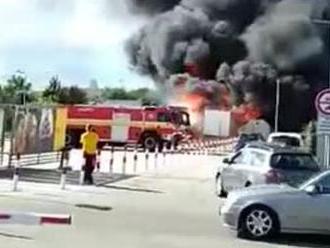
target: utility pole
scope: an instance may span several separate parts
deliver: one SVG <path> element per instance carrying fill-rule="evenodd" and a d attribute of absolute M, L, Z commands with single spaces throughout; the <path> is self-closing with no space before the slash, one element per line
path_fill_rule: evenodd
<path fill-rule="evenodd" d="M 276 84 L 276 101 L 275 118 L 275 132 L 278 132 L 279 130 L 279 120 L 280 104 L 280 93 L 281 93 L 280 89 L 281 83 L 280 79 L 277 79 Z"/>
<path fill-rule="evenodd" d="M 27 92 L 23 90 L 19 91 L 16 93 L 20 96 L 21 100 L 21 105 L 25 106 L 26 104 L 26 96 Z"/>
<path fill-rule="evenodd" d="M 326 122 L 325 123 L 329 124 L 329 120 L 325 117 L 318 111 L 318 124 L 316 136 L 317 138 L 317 149 L 316 153 L 319 160 L 321 164 L 325 164 L 329 169 L 330 156 L 329 152 L 330 148 L 330 137 L 329 133 L 322 133 L 320 129 L 321 125 L 320 123 Z M 327 27 L 328 37 L 328 42 L 325 42 L 329 44 L 330 44 L 330 21 L 328 20 L 316 19 L 312 19 L 313 23 L 318 25 L 321 26 L 321 25 Z M 330 46 L 328 51 L 329 61 L 329 66 L 328 77 L 329 83 L 328 81 L 328 86 L 330 89 Z"/>

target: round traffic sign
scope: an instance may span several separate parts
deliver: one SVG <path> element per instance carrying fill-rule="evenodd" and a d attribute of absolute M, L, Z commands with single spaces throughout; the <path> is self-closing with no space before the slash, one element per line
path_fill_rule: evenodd
<path fill-rule="evenodd" d="M 322 91 L 317 95 L 315 103 L 317 111 L 322 114 L 325 115 L 330 116 L 330 89 L 326 89 Z"/>

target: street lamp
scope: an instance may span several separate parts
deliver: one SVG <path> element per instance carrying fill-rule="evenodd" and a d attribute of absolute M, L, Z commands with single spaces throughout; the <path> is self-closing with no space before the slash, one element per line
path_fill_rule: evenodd
<path fill-rule="evenodd" d="M 316 19 L 312 19 L 312 23 L 319 25 L 327 26 L 328 27 L 329 43 L 330 45 L 330 20 Z M 329 73 L 328 71 L 329 75 L 329 89 L 330 87 L 330 53 L 329 56 Z"/>
<path fill-rule="evenodd" d="M 278 132 L 279 130 L 279 119 L 280 103 L 280 83 L 281 83 L 280 79 L 277 79 L 276 84 L 276 101 L 275 118 L 275 132 Z"/>

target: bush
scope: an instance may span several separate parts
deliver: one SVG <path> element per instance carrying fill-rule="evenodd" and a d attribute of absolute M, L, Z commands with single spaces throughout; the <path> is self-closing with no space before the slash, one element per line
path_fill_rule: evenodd
<path fill-rule="evenodd" d="M 317 149 L 317 140 L 316 125 L 316 121 L 310 121 L 304 129 L 303 134 L 305 138 L 305 144 L 308 151 L 315 155 L 316 155 Z"/>

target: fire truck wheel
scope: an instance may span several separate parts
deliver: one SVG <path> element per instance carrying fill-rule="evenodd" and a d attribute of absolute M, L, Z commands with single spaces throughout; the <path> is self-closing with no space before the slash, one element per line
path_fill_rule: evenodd
<path fill-rule="evenodd" d="M 156 148 L 159 142 L 159 138 L 157 136 L 153 135 L 148 135 L 150 136 L 145 136 L 143 140 L 143 144 L 144 148 L 145 148 L 151 151 L 155 151 Z"/>

